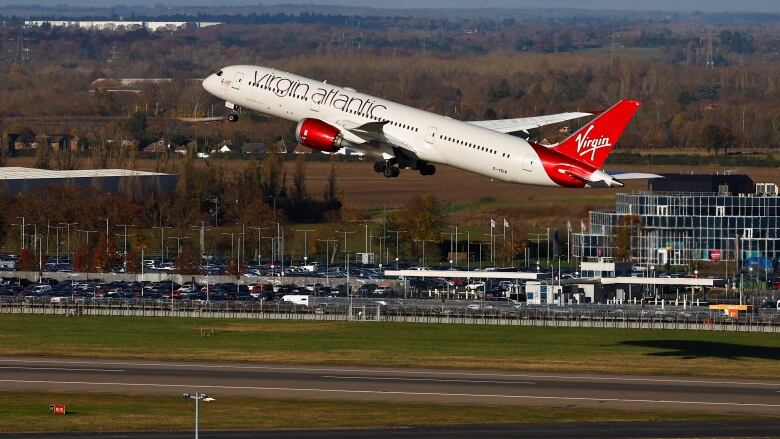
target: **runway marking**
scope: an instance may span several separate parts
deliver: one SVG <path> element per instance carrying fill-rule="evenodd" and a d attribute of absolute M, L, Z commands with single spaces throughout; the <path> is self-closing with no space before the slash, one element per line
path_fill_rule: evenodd
<path fill-rule="evenodd" d="M 50 384 L 109 386 L 144 387 L 203 389 L 249 390 L 268 391 L 311 392 L 330 393 L 363 394 L 390 395 L 427 396 L 516 399 L 580 401 L 668 404 L 719 406 L 780 408 L 780 404 L 720 402 L 667 400 L 633 399 L 579 397 L 516 395 L 424 392 L 365 390 L 271 387 L 207 385 L 191 384 L 128 383 L 116 382 L 53 381 L 49 380 L 0 380 L 1 383 Z"/>
<path fill-rule="evenodd" d="M 341 379 L 348 380 L 375 380 L 390 381 L 439 382 L 475 383 L 494 384 L 520 384 L 535 385 L 536 383 L 528 381 L 506 381 L 484 380 L 447 379 L 425 378 L 413 378 L 391 377 L 354 376 L 323 375 L 323 378 Z"/>
<path fill-rule="evenodd" d="M 99 362 L 79 360 L 52 360 L 34 359 L 28 360 L 0 359 L 0 362 L 55 363 L 60 364 L 88 364 L 93 365 L 149 367 L 184 368 L 251 370 L 307 371 L 312 372 L 328 372 L 382 374 L 393 373 L 401 375 L 428 375 L 478 377 L 519 378 L 572 380 L 581 381 L 605 381 L 696 384 L 756 386 L 767 387 L 780 387 L 780 382 L 757 382 L 723 381 L 699 379 L 661 378 L 617 377 L 524 374 L 516 373 L 465 372 L 445 371 L 419 371 L 388 369 L 378 369 L 372 370 L 349 368 L 286 366 L 234 365 L 216 365 L 184 363 L 139 363 L 115 361 L 107 361 Z"/>
<path fill-rule="evenodd" d="M 56 367 L 52 367 L 12 366 L 0 366 L 0 369 L 28 370 L 34 371 L 37 370 L 48 370 L 71 371 L 80 371 L 103 372 L 126 372 L 126 369 L 110 369 L 88 368 L 76 368 Z"/>

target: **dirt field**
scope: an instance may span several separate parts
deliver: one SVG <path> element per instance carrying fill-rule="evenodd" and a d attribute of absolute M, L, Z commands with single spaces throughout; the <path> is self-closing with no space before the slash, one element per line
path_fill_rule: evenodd
<path fill-rule="evenodd" d="M 586 217 L 589 210 L 614 208 L 614 193 L 641 190 L 647 187 L 647 181 L 629 181 L 623 189 L 572 189 L 528 186 L 501 182 L 446 166 L 438 165 L 436 175 L 425 177 L 414 171 L 403 171 L 400 178 L 388 179 L 373 172 L 371 162 L 337 162 L 338 189 L 348 207 L 363 209 L 401 208 L 414 194 L 434 195 L 446 204 L 454 203 L 455 220 L 462 225 L 482 225 L 491 218 L 508 217 L 528 228 L 547 226 L 564 227 L 567 220 L 575 224 Z M 745 172 L 758 182 L 774 182 L 780 184 L 780 170 L 772 168 L 757 168 L 729 169 L 721 167 L 692 166 L 647 166 L 627 165 L 618 167 L 623 171 L 652 172 L 688 172 L 695 173 L 718 172 Z M 307 190 L 316 196 L 325 187 L 330 167 L 330 162 L 313 161 L 307 164 Z M 226 173 L 248 165 L 248 160 L 211 160 L 211 165 L 225 168 Z M 155 160 L 144 159 L 137 162 L 139 170 L 155 170 Z M 32 158 L 11 159 L 10 166 L 32 166 Z"/>

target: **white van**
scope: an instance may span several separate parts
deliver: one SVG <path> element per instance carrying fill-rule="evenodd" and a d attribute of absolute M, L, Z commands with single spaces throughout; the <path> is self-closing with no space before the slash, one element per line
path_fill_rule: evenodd
<path fill-rule="evenodd" d="M 310 297 L 312 296 L 306 295 L 285 295 L 281 298 L 283 302 L 290 302 L 296 305 L 310 306 Z"/>

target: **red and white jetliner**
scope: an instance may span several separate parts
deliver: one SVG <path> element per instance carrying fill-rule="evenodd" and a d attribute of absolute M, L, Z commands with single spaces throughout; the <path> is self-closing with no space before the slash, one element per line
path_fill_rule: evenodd
<path fill-rule="evenodd" d="M 511 133 L 522 133 L 534 128 L 593 115 L 589 113 L 576 112 L 512 119 L 463 122 L 326 83 L 259 66 L 238 65 L 226 67 L 205 79 L 202 84 L 208 92 L 226 101 L 226 105 L 233 110 L 227 120 L 234 122 L 238 120 L 240 112 L 247 109 L 297 122 L 295 132 L 298 143 L 326 153 L 335 153 L 345 150 L 359 152 L 375 159 L 374 170 L 390 178 L 399 176 L 401 169 L 414 169 L 425 175 L 432 175 L 436 172 L 435 164 L 445 164 L 499 180 L 525 184 L 568 187 L 618 187 L 623 185 L 619 180 L 657 178 L 654 174 L 628 173 L 608 173 L 600 169 L 629 122 L 640 106 L 640 101 L 622 100 L 601 114 L 563 141 L 555 145 L 541 145 Z"/>

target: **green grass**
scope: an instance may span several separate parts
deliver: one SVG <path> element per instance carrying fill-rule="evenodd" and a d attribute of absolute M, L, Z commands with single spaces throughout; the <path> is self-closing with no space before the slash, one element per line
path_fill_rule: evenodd
<path fill-rule="evenodd" d="M 780 339 L 777 334 L 571 328 L 507 327 L 484 325 L 386 324 L 379 323 L 116 317 L 74 317 L 1 315 L 0 320 L 0 355 L 26 355 L 214 361 L 252 361 L 256 362 L 459 368 L 475 368 L 639 374 L 660 374 L 710 376 L 777 377 L 780 373 Z M 214 330 L 214 336 L 201 336 L 201 328 Z"/>
<path fill-rule="evenodd" d="M 234 430 L 292 428 L 351 428 L 462 424 L 566 422 L 681 420 L 725 419 L 729 416 L 686 413 L 660 413 L 594 409 L 545 407 L 496 407 L 373 402 L 309 401 L 223 397 L 215 395 L 217 401 L 200 404 L 200 428 L 205 429 L 230 429 Z M 7 392 L 0 394 L 0 432 L 29 431 L 106 431 L 129 430 L 188 430 L 193 428 L 194 416 L 193 402 L 176 396 L 164 397 L 156 396 L 56 393 Z M 56 403 L 65 404 L 68 414 L 64 416 L 48 413 L 48 406 Z"/>

